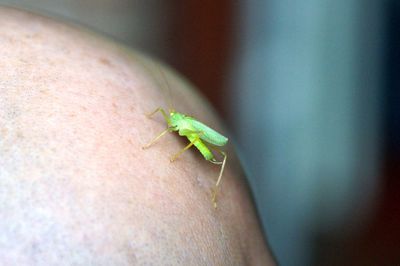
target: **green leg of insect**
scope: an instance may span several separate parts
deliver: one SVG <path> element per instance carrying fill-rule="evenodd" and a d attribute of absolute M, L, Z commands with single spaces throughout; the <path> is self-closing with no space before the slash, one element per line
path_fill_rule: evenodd
<path fill-rule="evenodd" d="M 155 113 L 160 112 L 161 112 L 163 116 L 167 122 L 167 124 L 170 120 L 167 114 L 163 108 L 160 107 L 156 109 L 152 112 L 146 115 L 147 117 L 151 118 Z"/>
<path fill-rule="evenodd" d="M 145 149 L 149 147 L 154 144 L 157 140 L 167 133 L 170 129 L 168 128 L 162 132 L 147 144 L 142 147 L 142 149 Z"/>
<path fill-rule="evenodd" d="M 208 161 L 214 164 L 221 165 L 221 167 L 219 175 L 216 183 L 214 189 L 212 189 L 212 200 L 214 208 L 217 208 L 217 193 L 223 174 L 227 158 L 227 157 L 226 153 L 215 147 L 212 149 L 218 152 L 223 156 L 223 160 L 221 161 L 216 161 L 215 159 L 209 160 Z M 172 162 L 177 159 L 180 155 L 194 145 L 196 141 L 200 139 L 202 134 L 204 134 L 204 132 L 200 131 L 194 131 L 189 133 L 193 134 L 197 134 L 196 138 L 191 141 L 186 147 L 181 150 L 171 158 L 171 162 Z"/>
<path fill-rule="evenodd" d="M 194 143 L 200 139 L 200 136 L 199 135 L 185 147 L 173 156 L 171 157 L 170 161 L 173 162 L 184 152 L 190 148 L 190 147 L 194 145 Z"/>
<path fill-rule="evenodd" d="M 226 153 L 214 147 L 214 151 L 215 150 L 220 153 L 223 157 L 223 161 L 222 162 L 210 160 L 210 162 L 216 164 L 221 165 L 221 169 L 219 175 L 219 176 L 215 185 L 215 187 L 212 191 L 212 199 L 214 206 L 214 208 L 217 208 L 217 193 L 218 187 L 221 181 L 225 166 L 227 158 L 227 157 Z"/>
<path fill-rule="evenodd" d="M 163 108 L 159 107 L 152 112 L 148 114 L 145 115 L 150 118 L 156 113 L 159 112 L 161 112 L 168 125 L 170 120 L 168 116 Z M 141 148 L 145 149 L 149 147 L 153 144 L 160 138 L 164 135 L 170 130 L 169 126 L 167 129 L 162 132 L 151 141 Z"/>

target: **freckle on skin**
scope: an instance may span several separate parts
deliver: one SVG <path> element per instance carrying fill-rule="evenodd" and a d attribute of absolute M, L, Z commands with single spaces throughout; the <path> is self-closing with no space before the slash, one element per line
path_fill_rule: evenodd
<path fill-rule="evenodd" d="M 1 136 L 3 136 L 3 137 L 7 135 L 8 131 L 6 128 L 2 128 L 1 131 Z"/>
<path fill-rule="evenodd" d="M 18 131 L 16 134 L 16 136 L 19 140 L 20 139 L 24 138 L 24 134 L 23 136 L 22 132 Z"/>
<path fill-rule="evenodd" d="M 113 112 L 115 114 L 119 116 L 120 116 L 119 110 L 118 109 L 118 105 L 114 102 L 112 102 Z"/>
<path fill-rule="evenodd" d="M 35 39 L 41 36 L 39 35 L 41 34 L 35 33 L 33 34 L 27 34 L 24 36 L 28 39 Z"/>
<path fill-rule="evenodd" d="M 111 68 L 112 64 L 108 59 L 104 58 L 99 58 L 99 62 L 103 64 L 103 65 L 110 66 Z"/>

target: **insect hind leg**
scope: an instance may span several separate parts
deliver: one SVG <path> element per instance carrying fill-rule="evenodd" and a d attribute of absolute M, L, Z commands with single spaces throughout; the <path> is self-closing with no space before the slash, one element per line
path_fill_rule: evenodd
<path fill-rule="evenodd" d="M 200 140 L 202 134 L 205 134 L 201 131 L 197 131 L 187 130 L 182 131 L 186 134 L 184 134 L 190 141 L 190 143 L 188 145 L 173 156 L 171 157 L 170 161 L 173 162 L 184 152 L 194 145 L 195 145 L 196 142 Z M 189 137 L 190 139 L 189 135 L 195 135 L 194 139 L 190 140 Z"/>
<path fill-rule="evenodd" d="M 208 161 L 214 164 L 219 165 L 223 164 L 223 161 L 218 161 L 214 159 Z"/>
<path fill-rule="evenodd" d="M 171 157 L 170 161 L 173 162 L 184 152 L 194 145 L 194 143 L 200 139 L 199 135 L 198 137 L 197 135 L 195 139 L 194 139 L 185 147 L 173 156 Z"/>
<path fill-rule="evenodd" d="M 221 161 L 209 160 L 211 162 L 215 164 L 221 165 L 221 167 L 219 175 L 216 183 L 214 189 L 212 189 L 212 201 L 215 209 L 216 207 L 217 209 L 217 194 L 218 188 L 220 184 L 224 170 L 226 163 L 227 157 L 226 153 L 214 147 L 214 151 L 215 150 L 220 153 L 223 157 L 223 160 Z"/>

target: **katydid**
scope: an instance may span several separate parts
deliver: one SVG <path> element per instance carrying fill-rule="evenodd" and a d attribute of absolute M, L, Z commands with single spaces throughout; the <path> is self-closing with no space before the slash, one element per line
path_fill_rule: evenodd
<path fill-rule="evenodd" d="M 151 117 L 157 112 L 161 112 L 167 124 L 167 128 L 146 145 L 142 147 L 144 149 L 149 147 L 168 132 L 177 131 L 179 135 L 187 138 L 190 143 L 170 158 L 171 163 L 176 160 L 180 155 L 194 145 L 205 159 L 211 163 L 221 165 L 221 166 L 218 178 L 214 188 L 212 191 L 212 200 L 214 208 L 217 208 L 217 190 L 220 184 L 224 170 L 227 158 L 226 153 L 218 148 L 227 144 L 228 138 L 217 132 L 194 118 L 178 112 L 171 108 L 168 113 L 162 108 L 158 108 L 146 116 Z M 223 158 L 222 161 L 217 161 L 211 149 L 221 154 Z"/>

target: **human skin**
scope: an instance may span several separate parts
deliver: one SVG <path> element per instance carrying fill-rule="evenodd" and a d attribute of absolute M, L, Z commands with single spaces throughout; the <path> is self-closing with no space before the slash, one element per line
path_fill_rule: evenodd
<path fill-rule="evenodd" d="M 204 160 L 194 148 L 188 151 L 171 164 L 170 157 L 186 145 L 187 140 L 175 134 L 168 134 L 145 151 L 141 148 L 167 126 L 160 113 L 151 120 L 144 115 L 156 108 L 168 106 L 167 96 L 172 99 L 175 109 L 192 115 L 216 129 L 224 132 L 210 107 L 180 76 L 155 62 L 116 43 L 76 27 L 28 13 L 0 7 L 0 265 L 275 265 L 264 239 L 244 177 L 231 145 L 226 146 L 228 161 L 218 196 L 218 208 L 214 209 L 211 200 L 211 190 L 218 175 L 219 167 Z M 170 90 L 165 89 L 165 81 L 160 74 L 162 70 L 166 75 Z"/>

